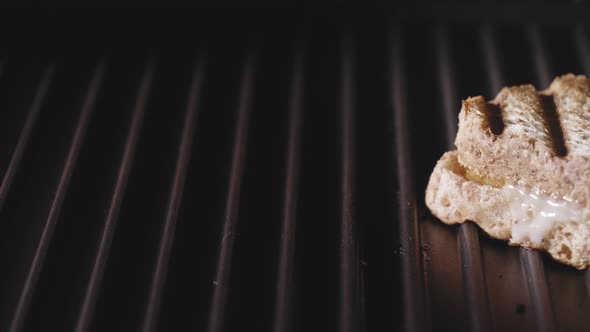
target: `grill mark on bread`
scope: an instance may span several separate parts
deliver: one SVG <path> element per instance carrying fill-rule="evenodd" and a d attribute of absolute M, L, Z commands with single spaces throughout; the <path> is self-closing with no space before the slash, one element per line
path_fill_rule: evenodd
<path fill-rule="evenodd" d="M 557 156 L 561 157 L 565 157 L 568 151 L 565 143 L 563 131 L 557 110 L 557 107 L 553 95 L 539 94 L 539 96 L 542 108 L 542 112 L 546 128 L 548 132 L 551 139 L 554 152 Z"/>
<path fill-rule="evenodd" d="M 490 102 L 486 102 L 484 108 L 485 118 L 488 126 L 493 134 L 497 136 L 503 133 L 505 125 L 504 124 L 501 106 L 499 104 Z"/>

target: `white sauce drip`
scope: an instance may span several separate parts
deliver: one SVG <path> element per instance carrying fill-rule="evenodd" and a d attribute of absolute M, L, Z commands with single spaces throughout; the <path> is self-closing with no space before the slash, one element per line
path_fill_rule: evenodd
<path fill-rule="evenodd" d="M 563 198 L 559 199 L 540 193 L 536 191 L 532 191 L 520 186 L 507 185 L 503 189 L 509 208 L 514 220 L 512 227 L 512 240 L 519 242 L 530 241 L 535 244 L 540 245 L 544 237 L 553 227 L 555 223 L 574 222 L 578 223 L 583 222 L 584 209 L 573 202 Z"/>

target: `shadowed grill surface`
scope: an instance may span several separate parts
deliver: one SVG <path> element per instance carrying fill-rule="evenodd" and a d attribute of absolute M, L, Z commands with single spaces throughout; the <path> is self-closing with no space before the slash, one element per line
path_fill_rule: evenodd
<path fill-rule="evenodd" d="M 195 28 L 170 38 L 123 35 L 74 47 L 65 41 L 29 46 L 12 41 L 0 56 L 0 207 L 0 331 L 177 331 L 240 331 L 246 326 L 255 331 L 331 331 L 434 330 L 443 325 L 455 331 L 532 330 L 583 331 L 590 313 L 588 273 L 561 266 L 537 252 L 514 248 L 481 235 L 472 223 L 450 228 L 441 224 L 425 208 L 423 196 L 429 175 L 441 153 L 452 148 L 462 99 L 479 94 L 491 100 L 502 86 L 530 82 L 543 89 L 556 74 L 583 73 L 590 68 L 589 40 L 583 25 L 393 24 L 382 20 L 328 23 L 317 18 L 310 23 L 274 22 L 273 29 L 258 23 L 238 29 L 216 26 L 215 34 Z M 490 109 L 490 122 L 498 120 L 497 110 Z"/>

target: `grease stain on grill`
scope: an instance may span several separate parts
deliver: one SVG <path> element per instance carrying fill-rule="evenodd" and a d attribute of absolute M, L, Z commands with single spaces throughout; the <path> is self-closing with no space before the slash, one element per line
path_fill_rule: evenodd
<path fill-rule="evenodd" d="M 559 117 L 558 113 L 557 113 L 555 101 L 553 95 L 538 94 L 541 104 L 543 112 L 542 112 L 544 119 L 546 128 L 552 141 L 553 149 L 555 154 L 559 157 L 565 157 L 567 154 L 567 148 L 565 144 L 564 136 Z"/>
<path fill-rule="evenodd" d="M 501 106 L 499 104 L 491 102 L 486 102 L 484 110 L 487 123 L 492 133 L 497 136 L 502 134 L 504 129 L 504 125 Z"/>

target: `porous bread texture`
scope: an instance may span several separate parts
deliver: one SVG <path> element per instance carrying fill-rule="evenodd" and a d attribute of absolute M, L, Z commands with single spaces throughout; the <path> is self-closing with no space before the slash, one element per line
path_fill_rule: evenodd
<path fill-rule="evenodd" d="M 496 180 L 496 182 L 525 185 L 546 194 L 573 200 L 584 208 L 590 201 L 590 82 L 585 76 L 576 76 L 569 74 L 555 79 L 550 88 L 540 93 L 553 95 L 556 103 L 556 110 L 561 121 L 564 139 L 568 154 L 564 157 L 556 156 L 553 150 L 552 142 L 543 119 L 542 110 L 537 90 L 531 85 L 524 85 L 504 88 L 492 102 L 497 103 L 501 106 L 505 127 L 503 133 L 496 136 L 490 130 L 484 115 L 485 100 L 481 97 L 473 97 L 464 101 L 459 117 L 459 128 L 455 143 L 457 147 L 459 163 L 469 169 L 470 173 Z M 587 212 L 585 220 L 590 217 Z"/>
<path fill-rule="evenodd" d="M 584 269 L 589 265 L 590 251 L 590 227 L 589 223 L 558 222 L 546 233 L 542 242 L 538 244 L 530 242 L 517 242 L 510 238 L 512 226 L 515 221 L 510 212 L 509 204 L 501 189 L 465 179 L 465 168 L 457 161 L 458 151 L 452 151 L 444 154 L 437 164 L 430 178 L 426 192 L 426 204 L 434 215 L 447 224 L 455 224 L 467 221 L 473 221 L 489 235 L 497 239 L 508 240 L 511 245 L 518 245 L 529 248 L 541 249 L 547 251 L 551 257 L 566 264 L 571 265 L 579 269 Z"/>

